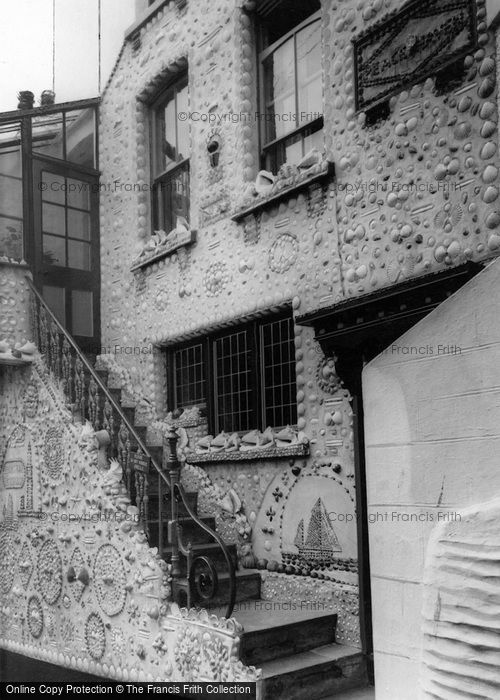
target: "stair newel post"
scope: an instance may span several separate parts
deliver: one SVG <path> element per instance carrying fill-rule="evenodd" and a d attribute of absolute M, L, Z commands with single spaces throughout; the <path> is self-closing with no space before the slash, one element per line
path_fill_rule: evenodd
<path fill-rule="evenodd" d="M 171 547 L 171 575 L 174 580 L 180 578 L 181 573 L 180 566 L 179 543 L 178 504 L 176 497 L 176 485 L 180 480 L 180 464 L 177 453 L 177 446 L 178 436 L 175 429 L 171 428 L 167 436 L 168 450 L 166 464 L 169 476 L 170 486 L 170 497 L 171 507 L 170 518 L 168 524 L 168 536 Z"/>

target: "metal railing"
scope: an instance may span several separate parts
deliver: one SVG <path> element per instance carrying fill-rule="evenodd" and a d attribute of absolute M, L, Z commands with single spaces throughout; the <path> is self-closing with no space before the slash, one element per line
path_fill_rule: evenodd
<path fill-rule="evenodd" d="M 190 542 L 184 543 L 179 516 L 179 504 L 182 502 L 190 518 L 216 541 L 224 555 L 229 575 L 229 599 L 225 616 L 229 618 L 234 608 L 235 594 L 235 567 L 228 550 L 220 536 L 201 520 L 190 506 L 187 495 L 180 483 L 180 464 L 177 453 L 178 434 L 172 429 L 167 436 L 168 448 L 166 466 L 167 475 L 147 446 L 119 403 L 80 349 L 75 341 L 50 309 L 30 278 L 25 276 L 32 295 L 32 327 L 35 331 L 37 344 L 49 370 L 60 383 L 74 412 L 90 422 L 95 430 L 106 430 L 110 437 L 109 452 L 122 465 L 124 482 L 132 502 L 137 507 L 140 521 L 152 546 L 157 546 L 160 556 L 164 555 L 164 527 L 168 524 L 168 538 L 170 546 L 171 570 L 174 592 L 182 590 L 178 584 L 182 579 L 180 554 L 187 559 L 187 607 L 199 602 L 205 603 L 216 598 L 219 588 L 217 569 L 207 555 L 195 556 Z M 164 520 L 164 499 L 170 495 L 170 511 L 168 520 Z M 155 514 L 151 514 L 151 497 L 156 500 Z M 157 480 L 154 485 L 151 475 Z"/>

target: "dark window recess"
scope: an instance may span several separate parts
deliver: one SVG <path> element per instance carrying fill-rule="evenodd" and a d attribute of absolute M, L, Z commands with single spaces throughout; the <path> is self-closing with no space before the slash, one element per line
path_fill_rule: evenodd
<path fill-rule="evenodd" d="M 266 116 L 261 121 L 261 135 L 263 167 L 276 173 L 283 163 L 297 164 L 305 154 L 313 148 L 323 151 L 323 104 L 321 50 L 321 26 L 320 13 L 316 13 L 296 25 L 289 31 L 261 51 L 259 55 L 261 89 L 260 102 L 260 112 Z"/>
<path fill-rule="evenodd" d="M 321 9 L 321 4 L 320 0 L 310 0 L 307 2 L 300 0 L 265 0 L 258 6 L 257 13 L 259 18 L 260 40 L 261 48 L 266 48 L 299 25 L 310 16 Z"/>
<path fill-rule="evenodd" d="M 184 219 L 189 224 L 190 190 L 189 167 L 189 121 L 176 118 L 179 113 L 188 111 L 188 90 L 187 75 L 164 91 L 152 108 L 152 150 L 151 159 L 153 175 L 153 228 L 170 232 L 176 227 L 178 218 Z"/>
<path fill-rule="evenodd" d="M 448 94 L 462 85 L 465 79 L 465 66 L 464 59 L 462 58 L 436 73 L 435 80 L 435 91 L 437 95 Z"/>
<path fill-rule="evenodd" d="M 290 316 L 271 321 L 251 323 L 232 332 L 205 338 L 200 341 L 170 351 L 169 369 L 172 409 L 177 410 L 196 405 L 207 411 L 210 432 L 243 432 L 258 428 L 265 429 L 268 425 L 275 428 L 295 424 L 297 419 L 293 321 Z"/>
<path fill-rule="evenodd" d="M 365 126 L 368 127 L 374 126 L 379 123 L 389 118 L 390 114 L 390 106 L 389 99 L 376 105 L 370 109 L 366 110 L 365 114 L 366 116 L 365 122 Z"/>

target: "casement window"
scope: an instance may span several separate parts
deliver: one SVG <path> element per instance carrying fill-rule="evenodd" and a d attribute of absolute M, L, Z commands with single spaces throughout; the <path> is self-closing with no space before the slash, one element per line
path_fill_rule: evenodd
<path fill-rule="evenodd" d="M 172 349 L 169 353 L 169 364 L 170 408 L 182 409 L 197 405 L 207 412 L 210 432 L 217 434 L 223 430 L 230 433 L 296 424 L 296 388 L 293 319 L 287 316 L 252 323 Z"/>
<path fill-rule="evenodd" d="M 293 164 L 299 162 L 304 155 L 314 147 L 323 150 L 323 114 L 321 48 L 321 27 L 320 12 L 310 13 L 319 7 L 319 2 L 307 3 L 307 7 L 288 0 L 281 9 L 280 15 L 273 20 L 274 14 L 270 12 L 266 18 L 261 18 L 261 43 L 263 47 L 259 55 L 260 75 L 261 124 L 262 166 L 275 173 L 283 163 Z M 291 28 L 290 24 L 294 19 L 297 23 Z M 280 33 L 280 27 L 287 32 Z"/>
<path fill-rule="evenodd" d="M 172 231 L 176 226 L 178 217 L 183 217 L 189 224 L 190 190 L 189 163 L 189 121 L 178 118 L 179 113 L 188 113 L 188 85 L 187 76 L 184 77 L 168 87 L 152 106 L 152 123 L 151 127 L 153 188 L 153 226 L 155 230 Z"/>

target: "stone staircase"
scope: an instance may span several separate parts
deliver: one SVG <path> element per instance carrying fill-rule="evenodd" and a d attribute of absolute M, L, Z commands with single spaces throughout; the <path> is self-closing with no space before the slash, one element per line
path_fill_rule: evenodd
<path fill-rule="evenodd" d="M 236 603 L 233 615 L 242 625 L 244 630 L 241 637 L 240 658 L 245 664 L 262 668 L 260 700 L 299 700 L 331 696 L 348 689 L 367 686 L 366 662 L 361 650 L 335 643 L 337 617 L 336 613 L 305 609 L 294 609 L 294 601 L 287 601 L 286 606 L 261 599 L 261 577 L 258 570 L 238 568 L 236 545 L 226 545 L 236 568 Z M 192 519 L 181 501 L 179 505 L 179 517 L 184 541 L 191 543 L 194 556 L 209 556 L 217 571 L 218 593 L 207 606 L 201 598 L 194 603 L 220 616 L 224 616 L 229 594 L 229 575 L 223 552 L 213 538 Z M 161 479 L 151 470 L 147 491 L 149 539 L 151 546 L 159 546 L 160 530 L 159 505 L 163 504 L 161 555 L 169 562 L 172 549 L 168 539 L 169 496 L 165 494 Z M 159 465 L 164 464 L 163 446 L 150 444 L 147 427 L 136 423 L 135 408 L 123 402 L 121 389 L 107 388 Z M 185 557 L 181 556 L 181 578 L 173 583 L 173 595 L 181 606 L 187 603 L 188 582 Z M 198 493 L 187 492 L 188 505 L 204 524 L 215 531 L 215 518 L 198 516 Z M 108 385 L 108 371 L 96 370 L 102 381 Z"/>

